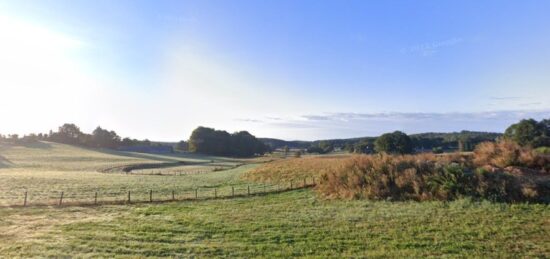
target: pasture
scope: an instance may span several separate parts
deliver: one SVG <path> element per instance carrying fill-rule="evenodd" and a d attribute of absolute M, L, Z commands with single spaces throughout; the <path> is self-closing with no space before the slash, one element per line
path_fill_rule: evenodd
<path fill-rule="evenodd" d="M 142 201 L 149 200 L 149 191 L 153 191 L 155 200 L 172 199 L 172 193 L 179 199 L 195 197 L 195 189 L 199 188 L 199 196 L 214 196 L 214 188 L 220 188 L 220 195 L 228 195 L 231 186 L 235 186 L 237 194 L 247 192 L 244 182 L 240 178 L 240 173 L 256 166 L 263 159 L 234 159 L 186 154 L 162 155 L 93 150 L 61 144 L 41 142 L 32 146 L 0 146 L 3 165 L 0 169 L 0 205 L 22 205 L 25 193 L 29 194 L 27 204 L 56 204 L 62 191 L 66 203 L 89 203 L 94 201 L 96 192 L 100 201 L 125 201 L 129 192 L 131 192 L 133 201 Z M 118 170 L 106 170 L 132 165 L 173 163 L 182 162 L 181 166 L 153 169 L 136 170 L 128 173 Z M 252 191 L 257 192 L 260 184 L 251 183 Z"/>
<path fill-rule="evenodd" d="M 302 189 L 258 196 L 180 201 L 161 203 L 135 203 L 123 205 L 84 206 L 0 207 L 0 257 L 179 257 L 383 257 L 548 257 L 550 253 L 550 206 L 545 204 L 501 203 L 463 199 L 452 201 L 401 202 L 358 200 L 329 200 L 319 197 L 314 190 Z M 113 199 L 125 199 L 128 190 L 136 194 L 135 199 L 148 200 L 148 190 L 155 189 L 155 196 L 168 198 L 174 189 L 181 195 L 196 188 L 207 189 L 211 196 L 213 188 L 227 191 L 230 186 L 252 186 L 261 192 L 263 181 L 285 183 L 286 179 L 298 182 L 306 176 L 311 176 L 337 165 L 341 157 L 304 158 L 270 162 L 258 166 L 267 159 L 235 159 L 184 154 L 170 155 L 151 155 L 86 149 L 51 143 L 43 143 L 38 146 L 1 146 L 2 163 L 0 189 L 3 203 L 20 202 L 22 191 L 29 190 L 30 203 L 55 201 L 60 190 L 66 191 L 67 199 L 90 200 L 95 191 L 106 195 L 111 192 Z M 131 165 L 182 162 L 180 166 L 157 169 L 145 169 L 127 173 L 109 169 Z M 187 166 L 203 172 L 172 174 Z M 148 170 L 160 171 L 160 174 L 142 172 Z M 215 170 L 223 165 L 227 170 Z"/>
<path fill-rule="evenodd" d="M 211 257 L 360 257 L 366 256 L 407 257 L 447 256 L 454 257 L 547 257 L 550 253 L 550 209 L 545 205 L 521 204 L 514 205 L 464 200 L 449 202 L 431 202 L 339 201 L 318 199 L 311 190 L 296 190 L 278 194 L 231 199 L 120 206 L 0 209 L 0 254 L 8 257 L 15 256 L 31 257 L 36 256 L 139 257 L 149 256 L 162 257 L 190 256 Z"/>

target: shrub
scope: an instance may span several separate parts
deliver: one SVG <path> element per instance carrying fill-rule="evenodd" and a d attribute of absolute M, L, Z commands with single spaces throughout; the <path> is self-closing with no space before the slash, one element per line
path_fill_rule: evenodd
<path fill-rule="evenodd" d="M 443 153 L 443 148 L 441 147 L 434 147 L 433 149 L 432 147 L 432 152 L 435 154 L 439 154 Z"/>
<path fill-rule="evenodd" d="M 287 182 L 313 176 L 320 180 L 315 188 L 321 196 L 332 199 L 417 200 L 450 200 L 465 196 L 508 202 L 527 201 L 550 202 L 550 175 L 541 171 L 517 166 L 519 165 L 537 168 L 548 166 L 548 158 L 528 148 L 520 147 L 512 142 L 502 142 L 498 143 L 484 143 L 471 154 L 455 153 L 438 155 L 425 153 L 414 155 L 390 155 L 386 154 L 324 157 L 312 157 L 297 159 L 281 160 L 264 165 L 246 174 L 247 178 L 253 180 L 280 182 Z"/>
<path fill-rule="evenodd" d="M 544 146 L 545 147 L 540 147 L 535 149 L 535 153 L 536 152 L 540 154 L 546 155 L 550 155 L 550 147 Z"/>
<path fill-rule="evenodd" d="M 478 145 L 474 151 L 474 159 L 473 161 L 476 166 L 483 166 L 488 165 L 500 168 L 505 168 L 511 166 L 518 166 L 547 171 L 550 171 L 550 155 L 542 154 L 529 147 L 523 147 L 513 141 L 505 139 L 495 143 L 493 142 L 485 142 Z"/>
<path fill-rule="evenodd" d="M 358 198 L 404 200 L 408 199 L 419 200 L 424 200 L 437 198 L 446 199 L 453 198 L 458 195 L 459 189 L 457 185 L 463 181 L 458 171 L 462 172 L 462 166 L 456 163 L 452 165 L 447 158 L 427 154 L 415 155 L 394 156 L 383 154 L 370 156 L 364 155 L 353 157 L 337 170 L 325 174 L 317 188 L 322 195 L 329 198 L 336 198 L 353 199 Z"/>

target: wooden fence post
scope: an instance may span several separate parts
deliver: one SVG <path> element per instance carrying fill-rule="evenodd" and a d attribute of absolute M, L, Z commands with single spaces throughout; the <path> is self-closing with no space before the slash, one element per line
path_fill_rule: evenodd
<path fill-rule="evenodd" d="M 154 191 L 150 190 L 149 195 L 150 193 L 149 197 L 150 195 L 150 202 L 153 202 L 152 196 L 152 192 Z"/>
<path fill-rule="evenodd" d="M 232 198 L 234 195 L 234 186 L 230 186 L 232 187 Z"/>
<path fill-rule="evenodd" d="M 293 189 L 293 182 L 291 179 L 290 184 L 290 189 Z"/>
<path fill-rule="evenodd" d="M 64 192 L 62 191 L 60 196 L 59 205 L 60 207 L 62 204 L 64 194 Z"/>
<path fill-rule="evenodd" d="M 128 200 L 127 198 L 128 203 L 131 203 L 131 191 L 128 191 L 128 198 L 127 196 Z"/>
<path fill-rule="evenodd" d="M 172 190 L 172 201 L 176 200 L 175 199 L 175 192 L 176 191 Z"/>
<path fill-rule="evenodd" d="M 314 187 L 316 185 L 315 182 L 315 178 L 316 177 L 312 176 L 312 180 Z"/>
<path fill-rule="evenodd" d="M 248 184 L 247 188 L 247 192 L 249 196 L 250 194 L 250 187 Z"/>
<path fill-rule="evenodd" d="M 27 206 L 27 198 L 28 194 L 27 191 L 25 191 L 24 196 L 24 206 Z"/>
<path fill-rule="evenodd" d="M 95 192 L 94 201 L 94 205 L 97 205 L 98 192 Z"/>
<path fill-rule="evenodd" d="M 306 179 L 307 178 L 304 178 L 303 183 L 303 187 L 306 187 L 307 184 Z"/>

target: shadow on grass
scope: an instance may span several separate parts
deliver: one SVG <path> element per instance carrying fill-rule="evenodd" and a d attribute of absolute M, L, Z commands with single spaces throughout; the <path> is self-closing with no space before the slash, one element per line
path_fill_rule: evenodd
<path fill-rule="evenodd" d="M 4 157 L 5 156 L 0 155 L 0 168 L 7 168 L 13 166 L 13 163 L 9 160 Z"/>

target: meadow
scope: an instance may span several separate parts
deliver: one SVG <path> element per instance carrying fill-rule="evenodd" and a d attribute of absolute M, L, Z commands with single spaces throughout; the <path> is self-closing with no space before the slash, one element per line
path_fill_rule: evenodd
<path fill-rule="evenodd" d="M 150 190 L 154 190 L 154 200 L 166 200 L 172 198 L 172 192 L 179 199 L 195 197 L 195 190 L 199 188 L 199 197 L 214 197 L 214 188 L 218 188 L 219 195 L 229 195 L 233 185 L 237 194 L 247 193 L 246 187 L 250 184 L 253 192 L 263 191 L 263 185 L 259 183 L 250 183 L 244 186 L 244 181 L 240 179 L 240 174 L 256 166 L 263 159 L 235 159 L 187 154 L 165 155 L 143 154 L 89 149 L 54 143 L 41 142 L 30 146 L 0 146 L 3 165 L 0 169 L 0 205 L 23 205 L 25 192 L 28 196 L 27 204 L 57 204 L 62 191 L 64 203 L 93 203 L 97 192 L 99 202 L 126 201 L 129 191 L 133 201 L 149 201 Z M 130 165 L 171 163 L 181 162 L 190 164 L 180 166 L 157 169 L 149 169 L 137 170 L 127 173 L 120 171 L 103 172 L 107 169 L 116 168 Z"/>
<path fill-rule="evenodd" d="M 441 257 L 547 257 L 550 253 L 550 210 L 547 205 L 525 204 L 505 204 L 486 202 L 476 202 L 466 199 L 449 202 L 396 202 L 360 200 L 342 201 L 320 199 L 310 190 L 296 190 L 283 193 L 245 198 L 120 206 L 46 208 L 20 208 L 0 209 L 0 254 L 9 257 L 15 256 L 30 257 L 36 256 L 135 257 L 153 256 L 158 257 L 291 257 Z"/>
<path fill-rule="evenodd" d="M 299 189 L 233 198 L 192 200 L 157 203 L 134 203 L 121 205 L 0 207 L 0 257 L 256 257 L 443 257 L 548 257 L 550 253 L 550 204 L 502 203 L 461 198 L 450 201 L 407 201 L 327 199 L 313 189 Z M 287 179 L 300 183 L 303 178 L 338 169 L 349 156 L 290 158 L 264 163 L 272 158 L 246 160 L 185 154 L 165 155 L 149 155 L 86 149 L 51 143 L 43 143 L 45 149 L 17 146 L 1 146 L 2 163 L 0 188 L 3 193 L 42 190 L 56 198 L 56 190 L 69 190 L 90 195 L 97 190 L 114 191 L 123 200 L 127 190 L 137 191 L 145 189 L 138 198 L 148 200 L 146 189 L 161 189 L 167 198 L 172 190 L 192 190 L 198 187 L 206 189 L 253 185 L 256 191 L 262 191 L 263 182 L 285 183 Z M 163 175 L 116 172 L 102 173 L 103 169 L 143 163 L 166 163 L 175 161 L 192 162 L 192 166 L 216 167 L 229 162 L 228 169 L 177 175 L 168 173 Z M 174 168 L 162 168 L 157 171 L 174 170 Z M 270 174 L 273 179 L 260 179 Z"/>

